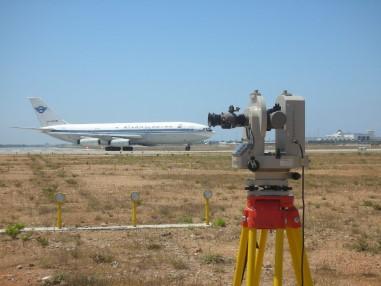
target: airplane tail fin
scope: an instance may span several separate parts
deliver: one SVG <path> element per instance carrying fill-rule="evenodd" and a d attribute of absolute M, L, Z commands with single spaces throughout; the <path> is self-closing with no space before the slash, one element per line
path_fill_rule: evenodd
<path fill-rule="evenodd" d="M 46 104 L 41 98 L 35 97 L 31 97 L 27 99 L 29 99 L 36 113 L 38 120 L 39 120 L 42 127 L 48 126 L 55 125 L 67 124 L 67 122 L 62 119 L 49 107 Z"/>

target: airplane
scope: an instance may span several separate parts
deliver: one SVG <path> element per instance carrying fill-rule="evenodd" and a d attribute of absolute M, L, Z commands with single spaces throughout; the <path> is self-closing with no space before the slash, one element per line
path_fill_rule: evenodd
<path fill-rule="evenodd" d="M 336 131 L 336 133 L 326 135 L 326 136 L 322 138 L 322 141 L 327 141 L 325 140 L 332 141 L 354 141 L 355 139 L 355 135 L 350 133 L 345 133 L 340 129 Z"/>
<path fill-rule="evenodd" d="M 25 128 L 39 131 L 56 138 L 82 146 L 87 147 L 104 147 L 106 151 L 133 151 L 133 145 L 139 145 L 148 146 L 170 144 L 185 144 L 185 150 L 189 152 L 191 144 L 200 143 L 211 137 L 214 132 L 212 129 L 205 125 L 189 122 L 153 122 L 119 123 L 78 124 L 71 124 L 61 119 L 40 97 L 30 97 L 29 99 L 35 111 L 41 126 L 40 128 Z"/>

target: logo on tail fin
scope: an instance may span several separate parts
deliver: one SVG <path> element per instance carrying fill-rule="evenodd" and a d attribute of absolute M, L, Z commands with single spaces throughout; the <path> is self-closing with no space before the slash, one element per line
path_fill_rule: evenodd
<path fill-rule="evenodd" d="M 45 112 L 47 109 L 48 108 L 43 106 L 39 106 L 35 108 L 36 111 L 41 114 Z"/>

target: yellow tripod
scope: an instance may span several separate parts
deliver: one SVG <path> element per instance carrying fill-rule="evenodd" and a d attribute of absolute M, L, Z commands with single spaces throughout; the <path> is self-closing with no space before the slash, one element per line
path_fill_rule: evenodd
<path fill-rule="evenodd" d="M 282 275 L 283 269 L 283 250 L 284 234 L 286 231 L 294 270 L 298 286 L 312 286 L 313 284 L 307 258 L 306 252 L 302 250 L 302 237 L 299 213 L 293 204 L 294 196 L 279 196 L 249 195 L 247 199 L 247 206 L 244 211 L 239 247 L 234 275 L 233 286 L 241 286 L 246 269 L 246 286 L 255 286 L 259 285 L 264 253 L 269 229 L 276 230 L 275 247 L 275 262 L 273 282 L 273 286 L 281 286 L 283 279 Z M 257 229 L 261 230 L 259 240 L 259 244 L 257 241 Z"/>

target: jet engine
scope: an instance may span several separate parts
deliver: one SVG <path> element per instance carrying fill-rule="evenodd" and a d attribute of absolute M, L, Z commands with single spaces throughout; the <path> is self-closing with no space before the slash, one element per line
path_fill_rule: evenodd
<path fill-rule="evenodd" d="M 108 145 L 114 147 L 123 147 L 130 146 L 130 140 L 128 139 L 124 139 L 120 138 L 122 139 L 114 139 L 110 140 Z"/>
<path fill-rule="evenodd" d="M 77 141 L 77 145 L 78 144 L 82 146 L 97 146 L 101 144 L 100 139 L 96 138 L 82 138 Z"/>

